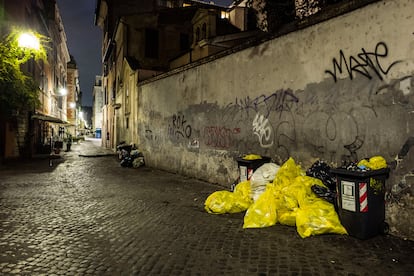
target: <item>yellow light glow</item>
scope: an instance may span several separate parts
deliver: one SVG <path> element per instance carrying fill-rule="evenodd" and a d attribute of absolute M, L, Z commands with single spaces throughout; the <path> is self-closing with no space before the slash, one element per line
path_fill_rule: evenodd
<path fill-rule="evenodd" d="M 73 109 L 76 107 L 76 103 L 72 102 L 70 102 L 69 105 L 70 108 Z"/>
<path fill-rule="evenodd" d="M 228 12 L 224 11 L 221 11 L 221 18 L 224 19 L 229 19 L 230 16 Z"/>
<path fill-rule="evenodd" d="M 40 42 L 39 40 L 34 34 L 30 33 L 22 33 L 18 38 L 18 43 L 19 47 L 27 48 L 35 50 L 39 50 L 40 48 Z"/>
<path fill-rule="evenodd" d="M 62 96 L 66 96 L 67 94 L 67 89 L 65 88 L 60 88 L 59 90 L 59 94 Z"/>

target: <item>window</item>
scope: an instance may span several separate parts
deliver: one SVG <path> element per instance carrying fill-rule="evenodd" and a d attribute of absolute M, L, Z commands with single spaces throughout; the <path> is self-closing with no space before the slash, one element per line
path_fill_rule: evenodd
<path fill-rule="evenodd" d="M 158 58 L 159 46 L 159 37 L 158 30 L 150 29 L 146 29 L 145 34 L 145 56 L 149 58 Z"/>
<path fill-rule="evenodd" d="M 195 42 L 198 42 L 200 39 L 200 28 L 198 27 L 197 26 L 195 38 Z"/>
<path fill-rule="evenodd" d="M 105 105 L 109 104 L 108 103 L 108 96 L 107 87 L 106 85 L 104 89 L 104 93 Z"/>
<path fill-rule="evenodd" d="M 163 6 L 163 7 L 167 6 L 167 0 L 158 0 L 158 4 L 159 6 Z"/>
<path fill-rule="evenodd" d="M 229 19 L 230 17 L 230 13 L 225 11 L 221 11 L 221 18 L 224 19 Z"/>
<path fill-rule="evenodd" d="M 57 100 L 57 104 L 59 109 L 62 109 L 63 107 L 63 97 L 58 97 Z"/>
<path fill-rule="evenodd" d="M 207 38 L 206 31 L 207 33 L 206 28 L 206 23 L 203 23 L 202 28 L 202 34 L 201 39 L 203 39 Z"/>
<path fill-rule="evenodd" d="M 129 92 L 128 85 L 126 85 L 125 92 L 125 113 L 127 113 L 127 115 L 130 111 L 130 105 Z"/>
<path fill-rule="evenodd" d="M 114 79 L 112 86 L 112 92 L 111 99 L 113 99 L 113 101 L 116 97 L 116 82 Z"/>
<path fill-rule="evenodd" d="M 178 4 L 174 5 L 176 1 L 166 0 L 158 0 L 158 5 L 162 7 L 174 8 L 172 7 L 177 6 L 177 5 Z"/>
<path fill-rule="evenodd" d="M 180 50 L 183 51 L 188 50 L 189 48 L 189 36 L 190 35 L 186 34 L 181 33 L 180 36 Z"/>

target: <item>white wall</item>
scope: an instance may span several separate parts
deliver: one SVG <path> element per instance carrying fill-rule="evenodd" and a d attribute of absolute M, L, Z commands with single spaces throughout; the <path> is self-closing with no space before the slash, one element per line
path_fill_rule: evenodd
<path fill-rule="evenodd" d="M 238 177 L 236 157 L 243 154 L 254 153 L 269 156 L 279 163 L 291 156 L 306 169 L 317 159 L 322 159 L 337 165 L 343 160 L 355 160 L 376 155 L 384 156 L 392 168 L 391 176 L 387 183 L 387 190 L 396 190 L 402 179 L 414 182 L 410 172 L 414 169 L 414 149 L 410 149 L 414 135 L 414 50 L 413 19 L 414 1 L 406 0 L 386 0 L 371 4 L 361 9 L 266 42 L 262 44 L 152 82 L 139 86 L 139 114 L 138 119 L 139 147 L 144 153 L 148 165 L 219 183 L 227 187 Z M 400 226 L 402 217 L 413 208 L 413 199 L 409 197 L 410 207 L 393 214 L 388 218 L 396 225 L 392 229 L 406 236 L 414 236 L 412 227 Z M 342 73 L 334 63 L 335 59 L 339 63 L 342 55 Z M 398 164 L 394 160 L 400 152 Z M 345 61 L 349 68 L 347 72 Z"/>

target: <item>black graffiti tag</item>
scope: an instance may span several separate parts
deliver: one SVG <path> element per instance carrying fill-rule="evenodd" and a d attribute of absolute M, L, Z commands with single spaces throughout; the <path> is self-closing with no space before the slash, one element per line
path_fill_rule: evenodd
<path fill-rule="evenodd" d="M 275 92 L 268 96 L 263 94 L 255 98 L 251 98 L 248 96 L 245 98 L 236 98 L 234 102 L 231 103 L 226 106 L 226 114 L 228 111 L 235 112 L 244 111 L 248 116 L 250 111 L 254 111 L 255 114 L 262 108 L 264 108 L 263 113 L 265 118 L 268 118 L 271 112 L 274 111 L 279 112 L 280 117 L 283 111 L 291 111 L 292 105 L 299 102 L 299 100 L 290 89 L 287 90 L 279 90 Z"/>
<path fill-rule="evenodd" d="M 357 73 L 362 75 L 369 79 L 373 79 L 370 72 L 370 68 L 376 76 L 381 80 L 383 80 L 383 75 L 386 76 L 392 67 L 402 61 L 396 61 L 392 62 L 389 66 L 384 68 L 384 66 L 381 62 L 381 58 L 384 58 L 388 56 L 388 50 L 387 45 L 383 42 L 379 42 L 376 46 L 374 52 L 367 52 L 363 47 L 360 53 L 357 54 L 357 57 L 351 56 L 349 58 L 349 63 L 347 60 L 343 51 L 344 50 L 340 50 L 340 55 L 339 62 L 335 57 L 332 62 L 333 64 L 333 70 L 325 70 L 325 74 L 326 73 L 332 76 L 335 82 L 337 82 L 338 75 L 342 74 L 346 70 L 351 80 L 354 78 L 353 74 Z"/>
<path fill-rule="evenodd" d="M 181 137 L 184 138 L 189 138 L 191 137 L 192 129 L 191 125 L 188 124 L 186 118 L 185 120 L 184 115 L 178 115 L 174 114 L 172 120 L 172 125 L 169 125 L 168 128 L 169 135 L 174 136 L 177 138 Z"/>

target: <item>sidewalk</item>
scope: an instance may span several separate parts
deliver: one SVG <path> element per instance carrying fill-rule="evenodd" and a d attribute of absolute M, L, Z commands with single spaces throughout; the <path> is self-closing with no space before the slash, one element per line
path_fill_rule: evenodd
<path fill-rule="evenodd" d="M 72 144 L 70 151 L 66 151 L 66 144 L 64 144 L 64 147 L 59 154 L 38 154 L 33 156 L 33 159 L 47 159 L 51 157 L 53 159 L 57 159 L 61 158 L 64 159 L 71 156 L 93 157 L 110 156 L 114 156 L 117 154 L 111 149 L 102 147 L 101 143 L 101 139 L 88 137 L 85 136 L 85 140 L 81 140 L 78 142 Z"/>
<path fill-rule="evenodd" d="M 14 168 L 23 166 L 27 169 L 34 169 L 41 164 L 48 164 L 52 167 L 54 165 L 65 162 L 65 160 L 69 158 L 84 157 L 96 157 L 113 156 L 117 156 L 117 153 L 111 149 L 108 149 L 101 146 L 101 139 L 93 138 L 89 137 L 85 137 L 85 139 L 77 143 L 71 144 L 71 151 L 66 151 L 66 146 L 64 143 L 63 147 L 59 153 L 51 153 L 33 154 L 32 159 L 13 159 L 5 160 L 4 164 L 0 164 L 0 170 L 9 170 Z M 41 165 L 42 168 L 47 165 Z"/>
<path fill-rule="evenodd" d="M 72 144 L 71 150 L 70 152 L 66 152 L 67 154 L 71 152 L 83 157 L 94 157 L 109 156 L 113 156 L 118 155 L 112 149 L 108 149 L 103 147 L 102 148 L 101 139 L 95 138 L 85 137 L 85 141 L 80 141 L 79 145 L 78 143 Z"/>

